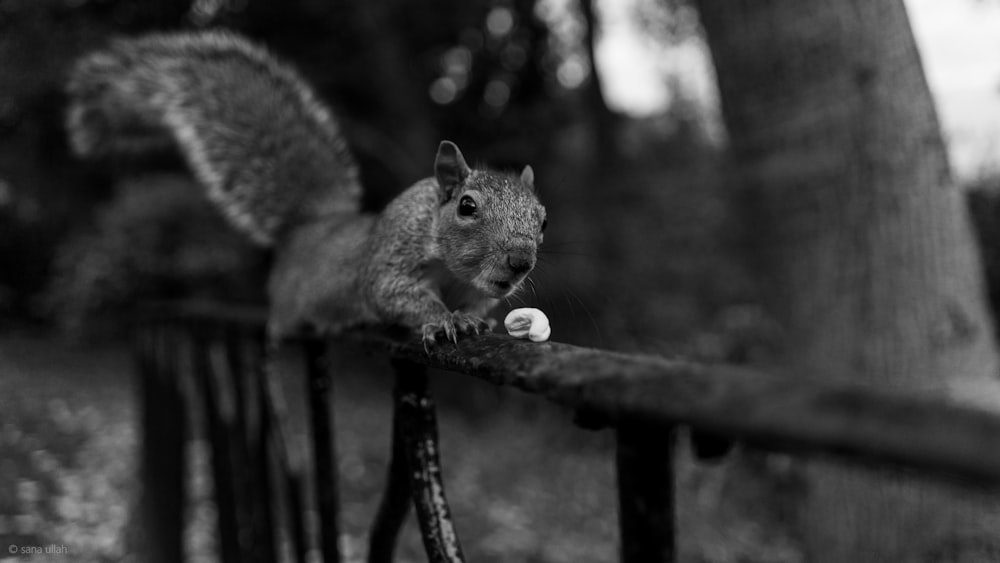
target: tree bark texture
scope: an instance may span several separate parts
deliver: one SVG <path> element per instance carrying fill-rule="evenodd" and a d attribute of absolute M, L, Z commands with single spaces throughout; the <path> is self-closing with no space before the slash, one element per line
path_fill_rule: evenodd
<path fill-rule="evenodd" d="M 750 241 L 750 262 L 759 275 L 764 300 L 785 329 L 783 365 L 793 377 L 848 378 L 885 388 L 923 388 L 982 405 L 1000 406 L 996 354 L 978 258 L 962 196 L 953 182 L 932 99 L 902 0 L 771 0 L 765 1 L 697 0 L 717 73 L 724 115 L 739 173 L 738 201 Z M 809 487 L 800 512 L 809 562 L 964 561 L 997 560 L 993 499 L 967 498 L 893 474 L 874 475 L 818 462 L 805 464 Z"/>

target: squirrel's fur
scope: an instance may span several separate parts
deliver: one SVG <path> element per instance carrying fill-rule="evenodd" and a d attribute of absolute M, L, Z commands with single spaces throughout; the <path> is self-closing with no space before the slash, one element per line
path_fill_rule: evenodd
<path fill-rule="evenodd" d="M 196 34 L 150 35 L 137 39 L 116 41 L 106 50 L 92 54 L 78 62 L 69 84 L 70 104 L 67 119 L 71 145 L 78 154 L 89 157 L 144 152 L 158 145 L 175 144 L 200 182 L 232 222 L 260 243 L 271 244 L 288 225 L 323 216 L 358 212 L 361 193 L 356 167 L 333 117 L 292 69 L 279 63 L 265 51 L 232 34 L 217 32 Z"/>
<path fill-rule="evenodd" d="M 67 123 L 72 148 L 83 157 L 135 154 L 173 144 L 230 222 L 260 243 L 274 245 L 276 256 L 270 282 L 272 331 L 280 337 L 306 325 L 326 331 L 367 324 L 404 326 L 422 334 L 426 343 L 488 328 L 483 318 L 499 299 L 516 291 L 534 266 L 545 223 L 545 211 L 536 198 L 530 166 L 518 175 L 468 167 L 456 145 L 443 140 L 434 163 L 434 175 L 406 189 L 377 216 L 359 213 L 361 191 L 356 167 L 334 118 L 292 69 L 237 35 L 221 31 L 154 35 L 120 41 L 79 61 L 70 78 Z"/>

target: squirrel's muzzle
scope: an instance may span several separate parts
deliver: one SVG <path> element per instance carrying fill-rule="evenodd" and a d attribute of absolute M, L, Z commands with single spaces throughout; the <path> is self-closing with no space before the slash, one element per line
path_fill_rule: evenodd
<path fill-rule="evenodd" d="M 507 258 L 507 264 L 511 271 L 517 276 L 526 274 L 534 267 L 536 259 L 535 252 L 531 250 L 516 250 L 508 253 Z"/>

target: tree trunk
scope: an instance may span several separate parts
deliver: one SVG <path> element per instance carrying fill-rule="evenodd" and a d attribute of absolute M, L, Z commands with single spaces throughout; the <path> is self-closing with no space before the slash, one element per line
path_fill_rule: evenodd
<path fill-rule="evenodd" d="M 998 406 L 997 358 L 981 280 L 981 270 L 961 195 L 952 180 L 933 104 L 902 0 L 777 0 L 762 2 L 697 0 L 718 76 L 724 115 L 742 184 L 738 193 L 751 242 L 751 264 L 760 277 L 764 302 L 787 331 L 781 364 L 792 377 L 851 378 L 885 388 L 919 388 Z M 801 512 L 808 562 L 855 562 L 1000 560 L 1000 554 L 986 518 L 995 512 L 991 500 L 969 498 L 889 472 L 874 474 L 816 461 L 804 464 L 809 488 Z"/>
<path fill-rule="evenodd" d="M 596 49 L 599 20 L 595 12 L 595 0 L 578 0 L 584 23 L 584 43 L 590 64 L 590 74 L 584 88 L 583 95 L 591 132 L 594 137 L 593 149 L 595 153 L 591 161 L 597 173 L 606 172 L 611 176 L 610 168 L 618 164 L 620 153 L 617 137 L 617 116 L 608 106 L 603 93 L 601 76 L 596 62 Z"/>

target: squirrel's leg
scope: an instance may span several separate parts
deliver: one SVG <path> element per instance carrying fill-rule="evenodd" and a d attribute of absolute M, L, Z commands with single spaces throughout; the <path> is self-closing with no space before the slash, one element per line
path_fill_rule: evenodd
<path fill-rule="evenodd" d="M 413 328 L 421 334 L 425 347 L 436 344 L 440 335 L 456 344 L 459 334 L 478 334 L 489 329 L 489 324 L 482 317 L 462 310 L 450 311 L 444 303 L 439 293 L 429 281 L 415 278 L 402 279 L 397 277 L 377 281 L 371 286 L 373 306 L 379 317 L 387 321 Z"/>

